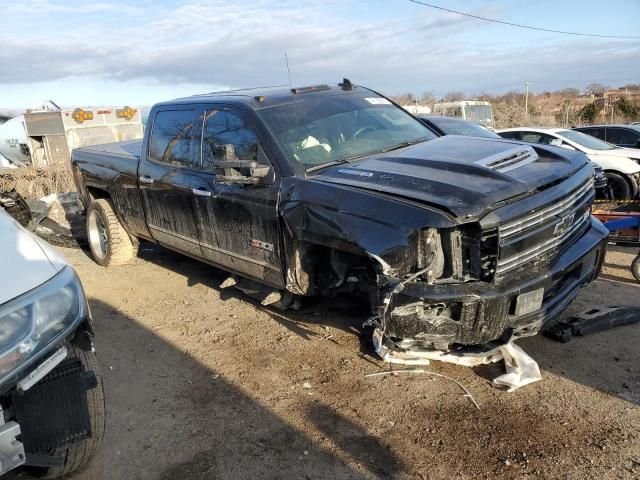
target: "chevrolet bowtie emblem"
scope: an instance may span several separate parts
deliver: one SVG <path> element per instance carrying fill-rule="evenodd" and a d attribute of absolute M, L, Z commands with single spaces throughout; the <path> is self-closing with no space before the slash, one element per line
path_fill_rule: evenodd
<path fill-rule="evenodd" d="M 573 225 L 575 216 L 575 212 L 561 218 L 560 222 L 555 225 L 554 230 L 554 236 L 561 236 Z"/>

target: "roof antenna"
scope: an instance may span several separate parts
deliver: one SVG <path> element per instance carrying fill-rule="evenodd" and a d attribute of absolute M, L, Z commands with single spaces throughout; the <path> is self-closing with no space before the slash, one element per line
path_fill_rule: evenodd
<path fill-rule="evenodd" d="M 293 91 L 292 84 L 291 75 L 289 65 L 287 52 L 285 50 L 284 54 L 288 76 L 289 85 L 292 92 Z"/>
<path fill-rule="evenodd" d="M 295 104 L 294 91 L 292 86 L 291 75 L 289 65 L 287 52 L 285 51 L 284 53 L 289 83 L 290 89 L 291 103 L 294 116 L 296 123 L 296 127 L 298 131 L 300 130 L 298 118 Z"/>

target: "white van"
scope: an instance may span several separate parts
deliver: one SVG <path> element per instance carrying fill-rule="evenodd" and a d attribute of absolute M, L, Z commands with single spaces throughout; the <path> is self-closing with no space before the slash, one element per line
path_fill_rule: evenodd
<path fill-rule="evenodd" d="M 465 100 L 461 101 L 435 103 L 433 109 L 433 114 L 438 115 L 456 117 L 466 120 L 472 121 L 488 128 L 494 128 L 494 121 L 492 105 L 488 102 L 484 101 L 475 101 Z"/>

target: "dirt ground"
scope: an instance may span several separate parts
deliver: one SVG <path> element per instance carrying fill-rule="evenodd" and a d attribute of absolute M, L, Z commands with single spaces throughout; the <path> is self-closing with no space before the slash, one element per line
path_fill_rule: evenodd
<path fill-rule="evenodd" d="M 556 478 L 569 479 L 640 479 L 640 323 L 575 339 L 564 345 L 539 336 L 517 342 L 540 364 L 544 380 L 508 394 L 487 380 L 502 372 L 502 364 L 473 369 L 435 362 L 426 369 L 453 377 L 468 387 L 482 409 L 477 410 L 453 382 L 423 374 L 364 378 L 366 374 L 387 369 L 358 333 L 367 311 L 345 298 L 318 301 L 298 311 L 280 313 L 260 306 L 238 292 L 218 289 L 225 273 L 165 250 L 145 244 L 133 265 L 110 269 L 99 268 L 82 250 L 61 249 L 79 273 L 89 298 L 96 326 L 96 346 L 104 377 L 108 416 L 105 441 L 100 452 L 87 470 L 71 477 L 75 480 L 138 479 L 435 479 Z M 611 246 L 601 278 L 583 290 L 569 312 L 577 312 L 598 305 L 640 305 L 640 288 L 628 271 L 634 250 Z"/>

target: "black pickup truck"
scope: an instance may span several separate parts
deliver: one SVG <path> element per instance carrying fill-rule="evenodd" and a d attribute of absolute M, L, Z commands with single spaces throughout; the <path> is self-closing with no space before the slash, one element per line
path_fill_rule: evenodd
<path fill-rule="evenodd" d="M 535 333 L 556 318 L 575 297 L 579 288 L 597 277 L 604 257 L 607 230 L 590 215 L 594 170 L 583 154 L 549 146 L 520 144 L 509 140 L 437 135 L 409 113 L 375 91 L 345 81 L 339 84 L 297 88 L 268 88 L 240 90 L 188 97 L 153 106 L 144 140 L 74 149 L 72 157 L 75 179 L 86 208 L 90 247 L 97 262 L 105 267 L 128 262 L 135 254 L 136 238 L 149 240 L 232 273 L 222 286 L 234 286 L 260 299 L 264 305 L 295 306 L 303 296 L 346 294 L 361 295 L 371 303 L 372 322 L 388 344 L 410 349 L 453 350 L 498 343 Z"/>

